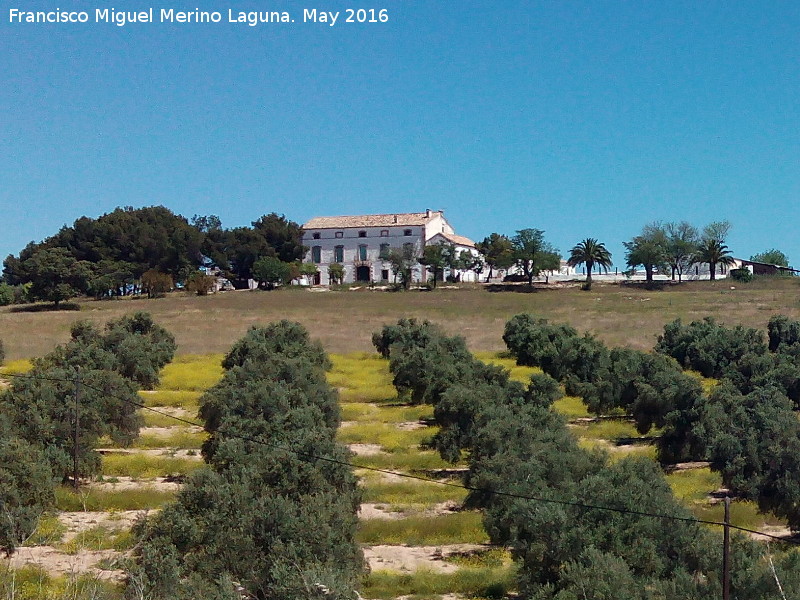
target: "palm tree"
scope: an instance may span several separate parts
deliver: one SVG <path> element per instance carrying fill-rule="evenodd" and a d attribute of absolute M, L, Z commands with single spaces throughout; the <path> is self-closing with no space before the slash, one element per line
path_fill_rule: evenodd
<path fill-rule="evenodd" d="M 704 262 L 709 264 L 710 272 L 710 280 L 715 280 L 716 266 L 718 264 L 729 266 L 735 263 L 728 246 L 718 239 L 707 238 L 702 241 L 699 247 L 696 257 L 696 262 Z"/>
<path fill-rule="evenodd" d="M 587 238 L 572 248 L 570 257 L 566 263 L 572 267 L 582 264 L 586 265 L 587 276 L 585 286 L 585 290 L 590 290 L 592 283 L 592 271 L 595 265 L 607 271 L 612 264 L 611 255 L 603 243 L 599 243 L 596 238 Z"/>

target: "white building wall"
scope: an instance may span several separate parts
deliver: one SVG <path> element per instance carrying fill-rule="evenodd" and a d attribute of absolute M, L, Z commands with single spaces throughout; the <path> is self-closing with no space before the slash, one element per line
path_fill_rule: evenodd
<path fill-rule="evenodd" d="M 388 271 L 388 281 L 394 281 L 394 274 L 389 263 L 380 258 L 381 244 L 388 244 L 390 249 L 400 248 L 407 243 L 413 244 L 417 256 L 421 255 L 427 228 L 430 229 L 430 222 L 427 227 L 418 225 L 400 225 L 385 227 L 346 228 L 336 229 L 310 229 L 304 232 L 303 244 L 310 248 L 305 258 L 305 262 L 314 262 L 320 271 L 320 284 L 330 285 L 328 270 L 329 265 L 335 262 L 335 250 L 338 245 L 343 247 L 343 258 L 341 262 L 345 271 L 344 283 L 356 282 L 358 265 L 369 268 L 370 281 L 379 282 L 383 280 L 383 271 Z M 320 248 L 320 262 L 313 261 L 315 245 Z M 366 260 L 362 260 L 360 253 L 360 246 L 366 246 Z M 421 277 L 419 269 L 415 269 L 415 281 Z M 405 235 L 406 230 L 410 230 L 410 235 Z M 315 240 L 314 234 L 320 234 Z"/>

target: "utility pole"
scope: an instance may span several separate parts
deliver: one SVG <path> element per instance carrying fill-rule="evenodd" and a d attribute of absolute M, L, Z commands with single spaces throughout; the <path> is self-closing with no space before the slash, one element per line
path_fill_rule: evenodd
<path fill-rule="evenodd" d="M 724 518 L 723 541 L 723 592 L 722 600 L 729 600 L 730 594 L 730 498 L 726 495 L 724 502 Z"/>
<path fill-rule="evenodd" d="M 74 391 L 75 415 L 74 443 L 73 454 L 73 484 L 75 489 L 77 490 L 79 486 L 78 478 L 79 472 L 78 466 L 79 444 L 79 420 L 80 386 L 80 369 L 76 373 Z"/>

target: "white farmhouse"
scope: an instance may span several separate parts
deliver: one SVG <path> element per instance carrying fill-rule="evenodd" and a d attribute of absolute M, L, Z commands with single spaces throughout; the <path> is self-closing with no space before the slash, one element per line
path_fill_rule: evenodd
<path fill-rule="evenodd" d="M 444 217 L 443 211 L 433 211 L 429 209 L 424 212 L 314 218 L 303 225 L 303 244 L 310 248 L 305 260 L 316 265 L 319 271 L 314 284 L 330 284 L 328 266 L 337 262 L 344 267 L 344 283 L 393 281 L 395 276 L 389 263 L 380 258 L 386 251 L 408 245 L 412 246 L 417 256 L 421 256 L 423 247 L 431 243 L 453 243 L 459 251 L 464 249 L 476 254 L 475 244 L 467 238 L 457 235 Z M 414 272 L 414 281 L 425 281 L 425 269 L 419 265 Z"/>

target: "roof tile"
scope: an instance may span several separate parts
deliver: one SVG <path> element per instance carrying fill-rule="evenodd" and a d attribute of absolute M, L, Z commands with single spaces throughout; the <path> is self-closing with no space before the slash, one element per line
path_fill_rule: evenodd
<path fill-rule="evenodd" d="M 416 213 L 404 213 L 349 216 L 319 217 L 313 218 L 303 225 L 303 229 L 337 229 L 363 227 L 415 226 L 423 226 L 433 217 L 441 215 L 441 211 L 432 211 L 429 218 L 426 212 Z"/>

